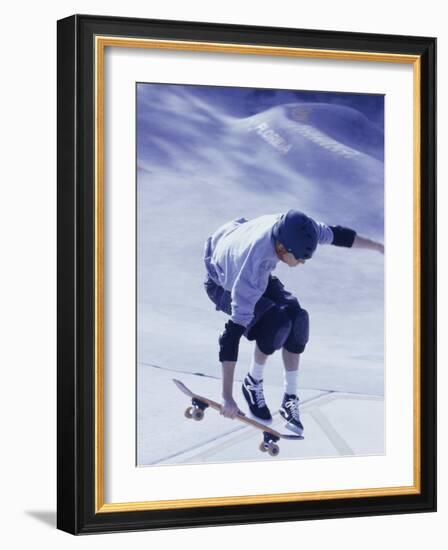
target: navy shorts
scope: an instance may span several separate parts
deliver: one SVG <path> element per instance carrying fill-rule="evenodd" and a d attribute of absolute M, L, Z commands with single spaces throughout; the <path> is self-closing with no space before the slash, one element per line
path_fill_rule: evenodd
<path fill-rule="evenodd" d="M 254 311 L 254 317 L 246 329 L 244 335 L 250 340 L 256 339 L 256 332 L 257 324 L 271 308 L 278 306 L 283 306 L 286 310 L 297 311 L 300 306 L 297 298 L 287 291 L 282 283 L 277 277 L 270 275 L 268 285 L 265 291 L 256 304 Z M 208 275 L 204 283 L 205 289 L 211 301 L 215 304 L 216 310 L 221 311 L 231 316 L 231 293 L 218 286 Z"/>

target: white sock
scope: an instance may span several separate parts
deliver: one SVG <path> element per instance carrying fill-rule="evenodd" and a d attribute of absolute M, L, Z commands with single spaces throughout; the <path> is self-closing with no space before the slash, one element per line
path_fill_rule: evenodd
<path fill-rule="evenodd" d="M 252 361 L 249 373 L 251 376 L 255 381 L 259 381 L 263 379 L 263 376 L 265 364 L 258 364 L 253 358 Z"/>
<path fill-rule="evenodd" d="M 290 394 L 297 395 L 298 387 L 298 369 L 291 371 L 285 370 L 284 373 L 285 393 Z"/>

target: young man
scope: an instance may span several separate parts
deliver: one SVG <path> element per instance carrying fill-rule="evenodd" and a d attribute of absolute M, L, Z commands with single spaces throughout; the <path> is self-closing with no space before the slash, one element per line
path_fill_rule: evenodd
<path fill-rule="evenodd" d="M 286 214 L 266 215 L 249 221 L 243 218 L 229 222 L 221 227 L 206 241 L 204 259 L 207 275 L 204 283 L 207 294 L 218 310 L 231 316 L 219 338 L 219 359 L 222 364 L 222 414 L 230 419 L 241 412 L 233 397 L 233 383 L 240 339 L 243 334 L 248 340 L 255 341 L 254 353 L 250 370 L 244 380 L 242 388 L 243 394 L 253 415 L 268 422 L 272 418 L 263 393 L 263 372 L 268 356 L 281 349 L 284 368 L 285 391 L 280 412 L 287 422 L 287 427 L 301 435 L 303 430 L 299 412 L 299 401 L 297 396 L 299 359 L 308 341 L 309 320 L 307 311 L 301 307 L 296 297 L 286 290 L 278 278 L 271 275 L 278 262 L 282 261 L 291 267 L 301 265 L 311 258 L 318 244 L 331 244 L 337 246 L 372 249 L 384 253 L 383 244 L 361 237 L 352 229 L 339 226 L 327 226 L 296 210 L 289 210 Z"/>

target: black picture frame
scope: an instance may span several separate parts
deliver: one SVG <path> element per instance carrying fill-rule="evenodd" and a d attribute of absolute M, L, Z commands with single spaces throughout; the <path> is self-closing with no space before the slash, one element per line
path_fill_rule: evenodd
<path fill-rule="evenodd" d="M 79 15 L 75 15 L 58 21 L 58 107 L 58 247 L 58 386 L 57 413 L 58 417 L 57 528 L 73 534 L 255 523 L 436 511 L 436 88 L 436 38 L 203 23 Z M 95 370 L 95 303 L 95 264 L 96 260 L 95 233 L 98 222 L 95 207 L 95 65 L 94 48 L 96 36 L 101 36 L 259 46 L 414 56 L 420 61 L 420 169 L 419 178 L 421 247 L 419 260 L 420 294 L 420 386 L 419 442 L 420 472 L 419 491 L 415 493 L 251 504 L 243 504 L 148 510 L 140 508 L 109 511 L 98 511 L 98 471 L 96 465 L 97 442 L 95 425 L 97 401 Z"/>

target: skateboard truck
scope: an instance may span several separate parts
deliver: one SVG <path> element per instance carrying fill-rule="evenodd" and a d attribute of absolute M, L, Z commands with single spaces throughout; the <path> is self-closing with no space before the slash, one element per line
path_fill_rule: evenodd
<path fill-rule="evenodd" d="M 272 456 L 277 456 L 279 453 L 279 447 L 276 443 L 280 438 L 268 432 L 263 432 L 263 440 L 260 444 L 259 449 L 263 452 L 268 452 Z"/>
<path fill-rule="evenodd" d="M 194 420 L 198 421 L 202 420 L 204 416 L 204 412 L 209 406 L 208 404 L 203 402 L 196 398 L 192 398 L 192 406 L 187 408 L 185 411 L 185 417 L 189 419 L 193 418 Z"/>

